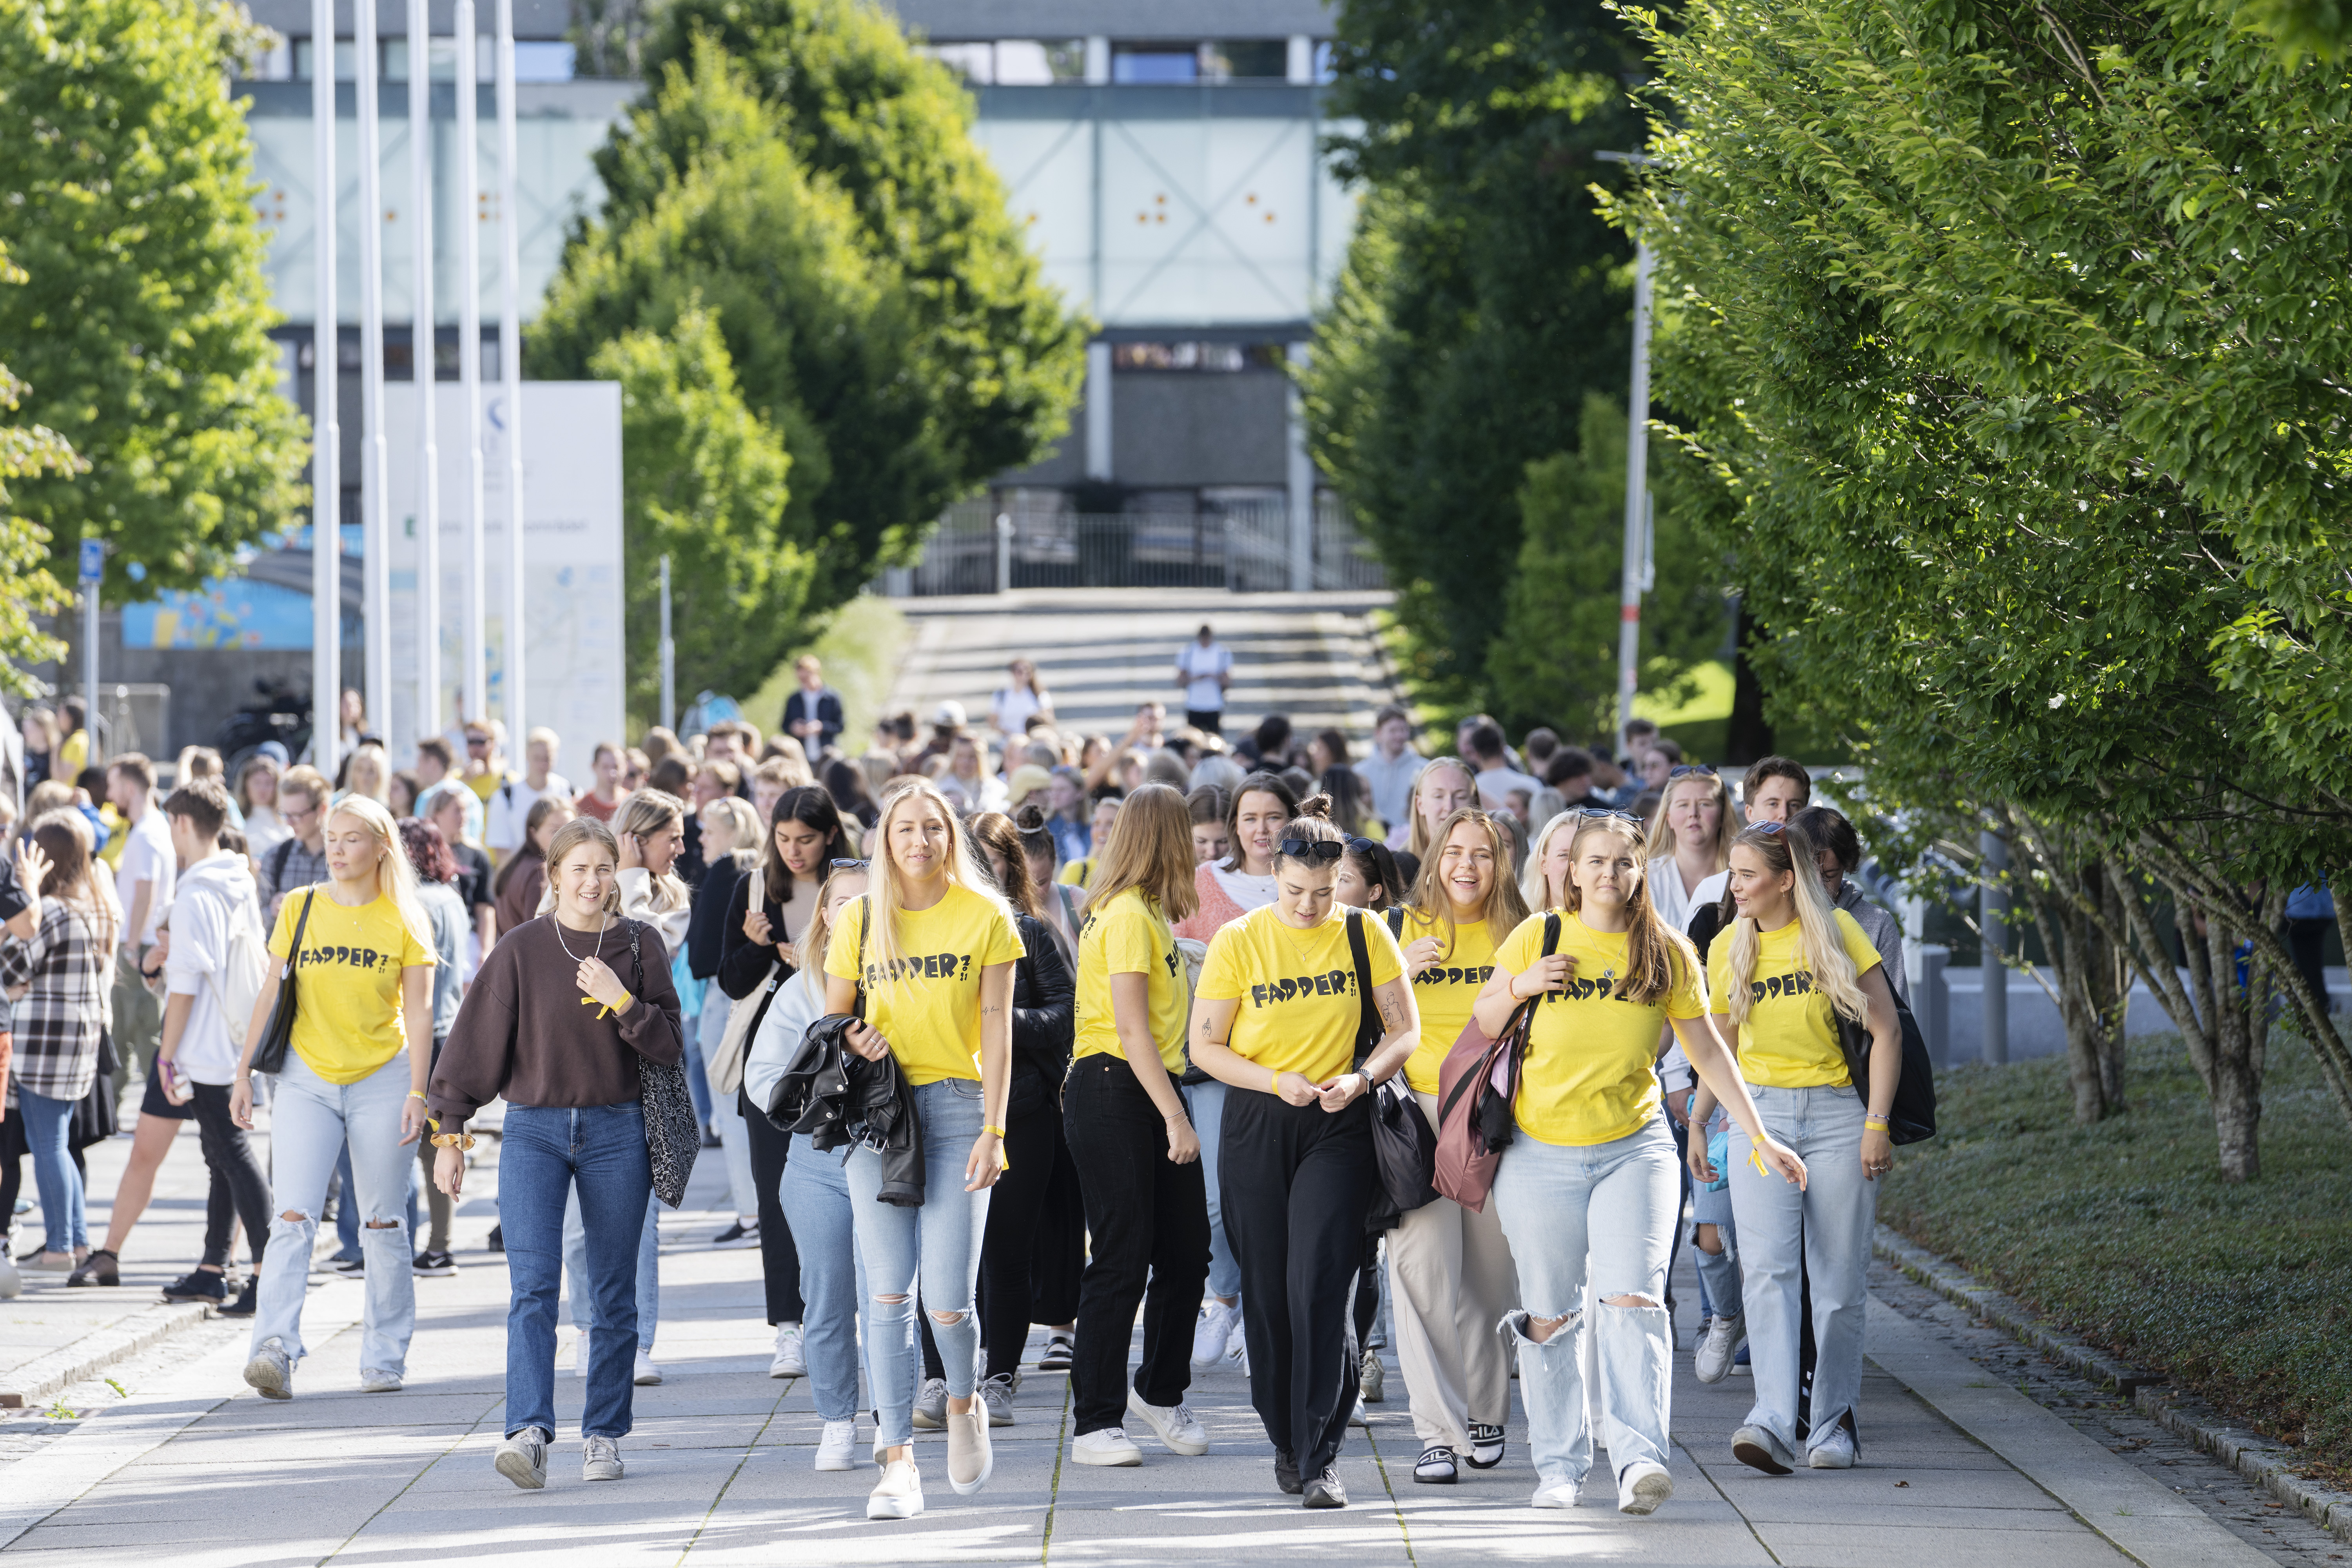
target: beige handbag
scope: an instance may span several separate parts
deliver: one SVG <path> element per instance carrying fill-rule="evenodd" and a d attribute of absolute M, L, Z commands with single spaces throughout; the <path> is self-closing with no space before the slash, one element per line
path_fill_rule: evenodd
<path fill-rule="evenodd" d="M 781 961 L 772 963 L 765 979 L 752 993 L 732 1002 L 723 1037 L 714 1054 L 705 1064 L 706 1077 L 715 1095 L 734 1096 L 740 1085 L 748 1047 L 762 1016 L 785 976 Z M 764 909 L 764 866 L 751 871 L 747 912 Z"/>

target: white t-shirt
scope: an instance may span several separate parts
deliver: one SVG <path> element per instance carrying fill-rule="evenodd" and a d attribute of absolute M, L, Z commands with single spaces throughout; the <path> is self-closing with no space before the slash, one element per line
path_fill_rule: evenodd
<path fill-rule="evenodd" d="M 1043 704 L 1031 689 L 1008 687 L 997 690 L 992 701 L 1000 732 L 1015 739 L 1024 734 L 1027 720 L 1044 710 Z"/>
<path fill-rule="evenodd" d="M 149 883 L 149 900 L 138 942 L 142 948 L 154 943 L 160 921 L 173 898 L 176 862 L 168 820 L 160 807 L 151 805 L 144 816 L 130 829 L 117 873 L 117 879 L 126 915 L 137 896 L 137 883 Z"/>
<path fill-rule="evenodd" d="M 544 793 L 568 799 L 575 794 L 562 776 L 549 773 L 545 790 L 533 790 L 523 777 L 513 777 L 492 792 L 487 803 L 487 823 L 484 834 L 484 846 L 503 855 L 520 848 L 524 842 L 529 812 Z"/>
<path fill-rule="evenodd" d="M 1514 790 L 1525 790 L 1531 798 L 1543 787 L 1539 780 L 1507 766 L 1476 773 L 1475 781 L 1482 805 L 1490 811 L 1507 809 L 1510 805 L 1509 793 Z"/>
<path fill-rule="evenodd" d="M 1727 872 L 1712 873 L 1687 894 L 1672 854 L 1651 859 L 1647 871 L 1651 899 L 1662 920 L 1677 932 L 1686 934 L 1691 915 L 1706 903 L 1719 900 L 1727 883 Z M 1676 1092 L 1690 1086 L 1694 1075 L 1678 1039 L 1660 1062 L 1660 1076 L 1666 1089 Z"/>
<path fill-rule="evenodd" d="M 1226 700 L 1221 679 L 1232 667 L 1232 654 L 1221 644 L 1213 641 L 1204 647 L 1195 639 L 1180 648 L 1176 661 L 1178 669 L 1189 678 L 1184 704 L 1189 710 L 1199 712 L 1221 711 Z"/>

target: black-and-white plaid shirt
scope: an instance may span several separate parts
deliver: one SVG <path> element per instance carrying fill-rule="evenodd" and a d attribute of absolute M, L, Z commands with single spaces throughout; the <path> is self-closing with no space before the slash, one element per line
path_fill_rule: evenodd
<path fill-rule="evenodd" d="M 10 1083 L 11 1101 L 19 1085 L 49 1098 L 75 1102 L 89 1093 L 94 1080 L 114 963 L 112 945 L 87 917 L 56 898 L 43 900 L 41 921 L 31 941 L 0 935 L 0 986 L 30 985 L 13 1008 L 14 1063 Z"/>
<path fill-rule="evenodd" d="M 259 902 L 266 920 L 274 921 L 277 900 L 285 893 L 330 879 L 323 847 L 314 853 L 298 837 L 289 837 L 260 857 L 261 875 L 257 890 Z"/>

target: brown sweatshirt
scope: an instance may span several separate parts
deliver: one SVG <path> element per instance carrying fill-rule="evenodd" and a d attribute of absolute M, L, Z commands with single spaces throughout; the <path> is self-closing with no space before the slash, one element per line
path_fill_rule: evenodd
<path fill-rule="evenodd" d="M 429 1101 L 445 1131 L 455 1131 L 483 1105 L 500 1096 L 515 1105 L 583 1108 L 634 1101 L 641 1094 L 636 1058 L 677 1064 L 684 1053 L 679 1005 L 663 939 L 653 927 L 619 920 L 599 939 L 590 933 L 558 930 L 551 913 L 519 926 L 495 944 L 468 992 L 429 1079 Z M 574 976 L 591 945 L 636 998 L 624 1014 L 610 1018 L 583 996 Z M 632 963 L 629 929 L 637 931 L 640 962 Z"/>

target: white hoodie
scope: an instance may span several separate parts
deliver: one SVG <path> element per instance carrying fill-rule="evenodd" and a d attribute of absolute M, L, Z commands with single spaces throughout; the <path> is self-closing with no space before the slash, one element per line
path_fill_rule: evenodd
<path fill-rule="evenodd" d="M 223 1086 L 231 1083 L 245 1040 L 234 1038 L 224 1021 L 220 997 L 230 932 L 237 920 L 249 921 L 264 934 L 256 883 L 245 858 L 224 850 L 189 868 L 177 880 L 171 912 L 171 947 L 164 972 L 168 994 L 194 998 L 174 1058 L 179 1069 L 191 1082 Z"/>

